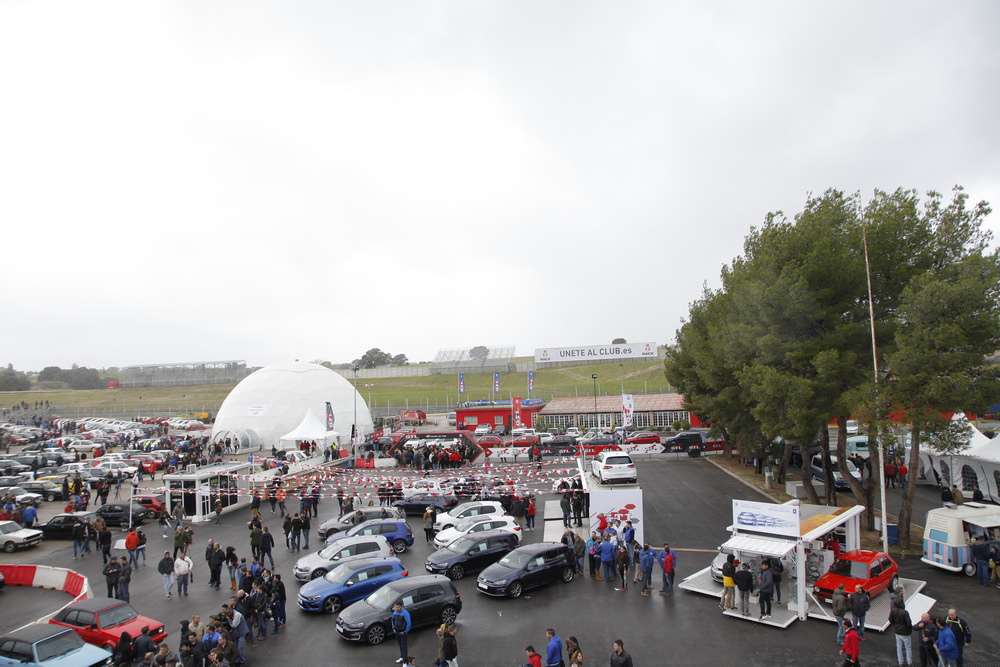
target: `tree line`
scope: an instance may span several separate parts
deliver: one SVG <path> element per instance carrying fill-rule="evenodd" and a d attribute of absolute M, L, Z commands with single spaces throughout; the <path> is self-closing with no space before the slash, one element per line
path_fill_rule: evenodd
<path fill-rule="evenodd" d="M 812 453 L 821 451 L 827 481 L 835 465 L 865 510 L 862 524 L 870 530 L 883 470 L 874 464 L 872 477 L 860 482 L 847 472 L 846 423 L 851 416 L 870 426 L 869 451 L 875 456 L 877 438 L 888 444 L 893 436 L 890 414 L 912 425 L 907 481 L 899 514 L 899 543 L 908 548 L 920 446 L 955 452 L 967 438 L 947 418 L 952 411 L 983 411 L 1000 394 L 1000 371 L 988 358 L 1000 348 L 1000 257 L 982 223 L 991 210 L 984 201 L 971 206 L 964 189 L 956 186 L 949 201 L 938 192 L 928 192 L 922 202 L 915 190 L 876 191 L 869 202 L 833 189 L 807 199 L 804 208 L 790 219 L 781 211 L 771 213 L 745 237 L 743 253 L 721 270 L 721 288 L 707 289 L 691 306 L 665 362 L 665 377 L 682 391 L 691 409 L 721 430 L 730 446 L 749 459 L 779 456 L 778 481 L 793 465 L 793 453 L 797 451 L 803 485 L 810 502 L 820 502 L 809 471 Z M 830 480 L 824 489 L 825 501 L 831 505 L 835 491 Z M 837 423 L 836 439 L 830 442 L 828 423 Z M 790 444 L 778 450 L 773 443 L 778 437 Z"/>

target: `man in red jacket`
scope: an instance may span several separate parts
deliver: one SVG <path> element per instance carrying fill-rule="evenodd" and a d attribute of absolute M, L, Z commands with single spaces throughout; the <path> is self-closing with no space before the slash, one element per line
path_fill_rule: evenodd
<path fill-rule="evenodd" d="M 843 624 L 845 631 L 845 637 L 844 644 L 839 654 L 846 656 L 842 667 L 850 667 L 859 664 L 860 646 L 860 642 L 857 631 L 850 620 L 844 619 Z"/>

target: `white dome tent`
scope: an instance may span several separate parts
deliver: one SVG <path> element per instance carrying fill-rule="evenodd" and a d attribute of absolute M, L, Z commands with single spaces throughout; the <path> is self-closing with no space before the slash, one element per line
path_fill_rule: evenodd
<path fill-rule="evenodd" d="M 267 451 L 272 447 L 283 448 L 282 438 L 300 427 L 310 411 L 325 425 L 326 403 L 331 403 L 334 416 L 334 431 L 327 443 L 339 445 L 348 445 L 356 411 L 359 438 L 373 431 L 372 421 L 368 405 L 348 380 L 332 370 L 316 364 L 300 362 L 291 362 L 264 367 L 245 378 L 228 395 L 217 414 L 211 437 L 213 442 L 238 434 L 241 446 L 261 447 Z M 294 446 L 292 441 L 286 440 L 287 446 Z"/>

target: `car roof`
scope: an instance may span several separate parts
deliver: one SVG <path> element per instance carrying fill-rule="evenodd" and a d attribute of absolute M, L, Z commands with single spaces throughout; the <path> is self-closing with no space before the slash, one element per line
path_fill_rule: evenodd
<path fill-rule="evenodd" d="M 569 548 L 560 542 L 541 542 L 521 546 L 516 549 L 516 551 L 527 553 L 536 553 L 554 548 Z M 491 532 L 503 532 L 501 531 L 488 531 Z"/>
<path fill-rule="evenodd" d="M 124 601 L 112 598 L 102 597 L 96 597 L 69 604 L 65 609 L 81 610 L 91 612 L 98 612 L 122 604 L 127 604 Z"/>
<path fill-rule="evenodd" d="M 73 632 L 72 629 L 62 626 L 45 623 L 34 623 L 5 634 L 0 638 L 0 641 L 12 638 L 21 641 L 32 643 L 66 632 Z"/>
<path fill-rule="evenodd" d="M 408 577 L 385 584 L 385 587 L 397 591 L 406 590 L 433 583 L 450 583 L 451 581 L 446 575 L 420 575 L 412 577 Z"/>
<path fill-rule="evenodd" d="M 845 560 L 863 562 L 869 562 L 884 554 L 880 553 L 882 552 L 864 549 L 858 549 L 842 553 L 838 559 Z"/>
<path fill-rule="evenodd" d="M 501 536 L 506 537 L 512 537 L 516 539 L 516 535 L 508 530 L 496 529 L 492 529 L 473 533 L 468 533 L 457 539 L 466 539 L 464 538 L 478 539 L 492 537 L 497 537 Z M 560 543 L 551 543 L 555 545 Z"/>
<path fill-rule="evenodd" d="M 374 566 L 389 564 L 402 564 L 398 558 L 389 556 L 380 558 L 364 558 L 348 560 L 338 567 L 347 567 L 354 571 L 363 569 Z"/>
<path fill-rule="evenodd" d="M 387 523 L 398 524 L 405 521 L 404 519 L 390 515 L 389 517 L 372 519 L 356 524 L 355 529 L 359 530 L 363 527 Z"/>

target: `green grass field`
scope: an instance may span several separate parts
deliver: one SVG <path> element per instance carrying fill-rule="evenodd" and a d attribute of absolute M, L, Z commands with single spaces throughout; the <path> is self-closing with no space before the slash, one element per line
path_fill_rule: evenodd
<path fill-rule="evenodd" d="M 157 387 L 87 390 L 34 390 L 27 392 L 0 392 L 0 406 L 10 407 L 22 400 L 31 403 L 48 400 L 59 410 L 72 414 L 85 413 L 101 416 L 125 416 L 188 413 L 208 411 L 215 412 L 234 386 L 229 384 L 174 387 Z M 590 375 L 597 373 L 598 394 L 619 394 L 623 386 L 626 393 L 662 392 L 671 390 L 664 376 L 662 362 L 643 360 L 546 369 L 535 371 L 533 397 L 547 399 L 558 397 L 593 395 L 594 382 Z M 370 392 L 372 405 L 381 408 L 388 406 L 393 408 L 454 405 L 458 400 L 458 375 L 433 375 L 416 377 L 358 379 L 358 392 L 367 400 Z M 465 374 L 466 393 L 461 400 L 489 400 L 492 396 L 493 373 Z M 526 373 L 500 373 L 500 398 L 529 397 Z"/>

